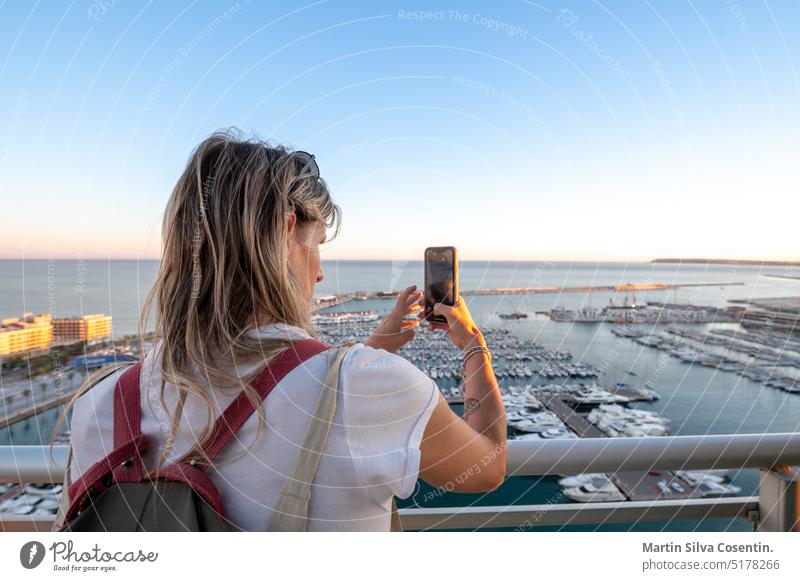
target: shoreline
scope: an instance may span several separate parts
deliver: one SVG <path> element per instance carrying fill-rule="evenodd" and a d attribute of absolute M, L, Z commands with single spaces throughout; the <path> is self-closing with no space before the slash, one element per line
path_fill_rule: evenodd
<path fill-rule="evenodd" d="M 651 260 L 652 264 L 693 264 L 708 265 L 712 264 L 717 265 L 750 266 L 800 266 L 800 261 L 766 260 L 760 260 L 744 259 L 740 260 L 734 259 L 693 258 L 692 258 L 659 258 Z"/>

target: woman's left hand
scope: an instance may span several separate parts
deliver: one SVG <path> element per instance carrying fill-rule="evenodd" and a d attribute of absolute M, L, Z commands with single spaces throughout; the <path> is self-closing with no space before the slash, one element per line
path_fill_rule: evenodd
<path fill-rule="evenodd" d="M 421 290 L 416 290 L 416 285 L 412 285 L 400 293 L 394 308 L 381 322 L 372 334 L 364 341 L 364 345 L 378 349 L 384 349 L 390 352 L 395 352 L 401 347 L 414 338 L 415 334 L 414 327 L 419 326 L 419 319 L 413 320 L 403 318 L 415 311 L 422 309 L 421 302 L 424 298 Z"/>

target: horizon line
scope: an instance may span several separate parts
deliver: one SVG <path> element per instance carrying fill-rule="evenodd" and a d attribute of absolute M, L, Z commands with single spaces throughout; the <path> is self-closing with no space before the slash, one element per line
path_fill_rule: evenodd
<path fill-rule="evenodd" d="M 458 259 L 460 263 L 489 262 L 547 262 L 570 263 L 613 263 L 666 264 L 684 263 L 689 264 L 713 264 L 717 263 L 730 264 L 776 266 L 800 266 L 800 261 L 788 259 L 754 259 L 669 257 L 659 257 L 647 259 L 606 258 L 602 259 L 586 258 L 491 258 Z M 85 256 L 38 256 L 22 257 L 0 256 L 0 260 L 11 261 L 18 261 L 33 260 L 37 261 L 50 260 L 57 261 L 61 260 L 72 261 L 160 261 L 161 257 L 132 257 L 120 256 L 115 257 Z M 356 258 L 348 257 L 327 259 L 322 258 L 322 262 L 417 262 L 421 263 L 425 260 L 419 257 L 409 258 L 394 257 L 376 258 Z"/>

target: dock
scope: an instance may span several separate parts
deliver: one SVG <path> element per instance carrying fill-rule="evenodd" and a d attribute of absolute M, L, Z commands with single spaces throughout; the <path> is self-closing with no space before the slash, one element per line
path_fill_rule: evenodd
<path fill-rule="evenodd" d="M 685 499 L 698 497 L 694 488 L 670 471 L 633 472 L 625 471 L 610 474 L 610 478 L 620 490 L 630 501 L 677 499 Z M 663 481 L 668 488 L 669 492 L 665 492 L 658 485 L 658 481 Z M 677 489 L 671 485 L 674 481 L 681 490 Z"/>
<path fill-rule="evenodd" d="M 530 294 L 608 292 L 620 292 L 624 293 L 668 290 L 689 287 L 718 286 L 742 286 L 744 282 L 731 282 L 724 281 L 720 282 L 685 283 L 680 284 L 662 283 L 646 283 L 640 284 L 632 283 L 616 285 L 603 285 L 597 286 L 589 285 L 558 287 L 517 287 L 493 289 L 469 290 L 461 290 L 460 295 L 485 295 Z"/>
<path fill-rule="evenodd" d="M 580 437 L 593 438 L 604 438 L 609 436 L 601 430 L 594 424 L 588 421 L 584 415 L 578 412 L 568 405 L 560 396 L 554 395 L 543 395 L 537 394 L 537 397 L 547 409 L 556 415 L 574 432 Z"/>
<path fill-rule="evenodd" d="M 700 497 L 697 489 L 678 477 L 671 471 L 636 472 L 625 471 L 609 474 L 612 481 L 629 500 L 634 501 L 696 498 Z M 536 395 L 546 408 L 557 415 L 572 431 L 582 438 L 605 438 L 609 436 L 580 413 L 568 405 L 563 396 L 554 395 Z M 661 481 L 668 487 L 667 493 L 657 484 Z M 673 481 L 677 484 L 677 488 L 672 485 Z"/>

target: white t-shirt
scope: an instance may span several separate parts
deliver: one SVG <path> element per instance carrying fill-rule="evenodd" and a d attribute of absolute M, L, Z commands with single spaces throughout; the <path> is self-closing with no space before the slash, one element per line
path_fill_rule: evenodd
<path fill-rule="evenodd" d="M 412 494 L 418 477 L 420 456 L 419 445 L 426 425 L 439 397 L 435 382 L 401 356 L 355 343 L 342 362 L 335 420 L 312 486 L 308 531 L 389 531 L 392 494 L 404 499 Z M 328 354 L 324 352 L 313 356 L 284 377 L 263 402 L 267 425 L 259 440 L 255 441 L 258 418 L 254 412 L 206 471 L 221 495 L 226 515 L 241 531 L 264 531 L 301 443 L 327 370 Z M 69 475 L 73 481 L 113 450 L 113 394 L 120 370 L 96 385 L 75 402 L 71 424 L 72 458 Z M 160 406 L 159 395 L 161 380 L 157 349 L 151 349 L 144 361 L 140 383 L 142 419 L 140 428 L 151 444 L 143 456 L 145 470 L 154 470 L 170 434 L 170 415 L 175 409 L 178 393 L 169 382 L 164 389 L 169 414 Z M 208 418 L 206 404 L 195 395 L 186 399 L 174 446 L 164 465 L 188 451 L 201 434 Z M 250 331 L 266 337 L 282 336 L 301 339 L 309 336 L 302 328 L 275 323 Z M 211 389 L 217 416 L 233 401 L 239 391 Z M 256 369 L 264 365 L 239 366 L 240 376 Z"/>

